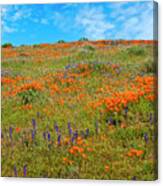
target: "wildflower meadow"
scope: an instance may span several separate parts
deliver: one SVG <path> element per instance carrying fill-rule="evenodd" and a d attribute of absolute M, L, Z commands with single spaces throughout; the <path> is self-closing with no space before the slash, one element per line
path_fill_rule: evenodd
<path fill-rule="evenodd" d="M 79 41 L 69 42 L 60 41 L 53 44 L 46 44 L 24 45 L 15 47 L 10 44 L 2 45 L 1 100 L 1 117 L 2 121 L 1 130 L 1 154 L 2 176 L 7 177 L 33 177 L 79 179 L 98 179 L 153 180 L 157 179 L 157 66 L 155 63 L 157 42 L 150 40 L 103 40 L 91 41 L 84 39 Z"/>

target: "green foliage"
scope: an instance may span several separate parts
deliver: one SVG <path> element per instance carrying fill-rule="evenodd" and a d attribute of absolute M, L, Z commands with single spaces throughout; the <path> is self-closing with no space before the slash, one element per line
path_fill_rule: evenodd
<path fill-rule="evenodd" d="M 152 61 L 154 60 L 152 59 L 147 58 L 147 59 L 143 65 L 142 66 L 142 71 L 145 73 L 156 73 L 156 69 L 157 65 L 156 67 L 156 61 Z"/>
<path fill-rule="evenodd" d="M 139 46 L 135 46 L 131 47 L 127 49 L 127 53 L 130 55 L 140 56 L 144 56 L 145 54 L 145 49 Z"/>
<path fill-rule="evenodd" d="M 27 177 L 40 177 L 94 179 L 131 179 L 135 176 L 139 180 L 151 180 L 156 179 L 154 162 L 156 159 L 154 156 L 155 141 L 156 135 L 154 116 L 154 108 L 153 103 L 143 97 L 137 103 L 128 104 L 128 110 L 127 117 L 125 117 L 123 108 L 118 112 L 109 111 L 104 113 L 105 107 L 104 103 L 99 109 L 94 109 L 90 106 L 92 102 L 97 102 L 102 98 L 109 97 L 116 91 L 123 91 L 124 84 L 130 85 L 136 76 L 143 72 L 143 75 L 153 75 L 154 70 L 153 65 L 151 47 L 145 49 L 141 45 L 135 53 L 135 47 L 130 47 L 133 49 L 125 49 L 129 46 L 114 46 L 112 52 L 112 47 L 102 50 L 87 44 L 87 46 L 70 49 L 71 55 L 57 59 L 45 57 L 45 62 L 37 63 L 29 58 L 27 63 L 22 63 L 22 57 L 7 59 L 3 59 L 2 68 L 5 70 L 11 69 L 12 77 L 20 75 L 24 77 L 30 77 L 35 80 L 42 80 L 49 74 L 54 74 L 58 72 L 64 72 L 65 66 L 70 65 L 70 69 L 66 70 L 65 76 L 62 80 L 66 83 L 59 83 L 58 79 L 55 75 L 44 79 L 51 81 L 51 84 L 45 82 L 45 89 L 40 92 L 34 89 L 30 89 L 19 94 L 13 97 L 5 97 L 2 100 L 2 133 L 4 137 L 2 140 L 2 176 L 14 176 L 14 165 L 16 165 L 18 176 L 23 176 L 23 166 L 27 163 Z M 85 148 L 84 153 L 86 153 L 88 159 L 81 159 L 80 155 L 76 156 L 70 155 L 69 150 L 72 144 L 65 144 L 65 141 L 70 138 L 66 124 L 70 120 L 73 134 L 77 129 L 79 135 L 88 128 L 89 130 L 89 136 L 83 140 L 89 146 L 80 145 Z M 136 156 L 130 157 L 127 154 L 131 148 L 136 148 L 144 151 L 143 156 L 137 157 Z M 57 146 L 57 135 L 54 129 L 54 121 L 58 122 L 59 131 L 61 135 L 61 146 Z M 49 96 L 49 87 L 54 84 L 58 84 L 60 92 Z M 31 122 L 32 117 L 36 120 L 36 133 L 34 141 L 31 138 L 31 133 L 33 129 Z M 37 52 L 38 44 L 33 47 L 25 48 L 27 53 L 31 51 Z M 43 139 L 43 132 L 49 132 L 51 136 L 51 140 Z M 13 130 L 13 137 L 11 142 L 9 138 L 9 128 L 12 124 Z M 77 68 L 80 63 L 88 64 L 88 68 Z M 95 122 L 98 121 L 99 132 L 97 136 L 95 129 Z M 24 110 L 24 105 L 29 106 L 25 104 L 32 104 L 32 109 Z M 73 163 L 63 163 L 63 157 L 73 161 Z M 115 125 L 110 125 L 109 120 L 111 116 L 116 123 Z M 148 143 L 144 142 L 144 133 L 148 133 Z M 2 92 L 10 90 L 10 84 L 7 88 L 2 86 Z M 63 90 L 73 87 L 69 93 L 64 92 Z M 105 165 L 109 165 L 109 171 L 105 172 Z M 58 50 L 65 52 L 69 52 L 68 48 Z M 20 127 L 20 133 L 15 132 L 16 127 Z M 62 98 L 64 101 L 64 105 L 59 104 Z M 152 113 L 152 123 L 150 120 L 149 113 Z M 90 148 L 94 149 L 91 153 L 86 150 Z M 112 64 L 116 64 L 117 68 L 113 68 Z M 146 50 L 142 56 L 142 54 L 141 50 Z M 87 77 L 87 70 L 91 73 Z M 72 75 L 77 72 L 77 77 Z M 80 77 L 80 73 L 86 74 Z M 22 83 L 18 81 L 18 86 Z M 120 70 L 120 74 L 116 73 Z M 14 152 L 12 147 L 14 144 Z M 21 50 L 17 47 L 16 50 Z M 76 147 L 76 142 L 73 143 Z"/>
<path fill-rule="evenodd" d="M 37 90 L 33 89 L 28 89 L 30 90 L 27 90 L 18 94 L 20 96 L 21 100 L 22 103 L 25 104 L 29 104 L 33 103 L 37 98 L 38 100 L 39 92 Z"/>
<path fill-rule="evenodd" d="M 88 38 L 84 37 L 83 37 L 78 40 L 80 41 L 88 41 Z"/>
<path fill-rule="evenodd" d="M 38 44 L 33 44 L 33 48 L 39 48 L 41 46 Z"/>
<path fill-rule="evenodd" d="M 14 46 L 10 43 L 4 43 L 2 46 L 2 48 L 12 48 Z"/>
<path fill-rule="evenodd" d="M 139 111 L 140 114 L 145 117 L 147 114 L 153 110 L 153 106 L 155 106 L 153 104 L 142 97 L 139 101 L 139 104 L 136 104 L 132 105 L 132 108 L 134 112 Z"/>
<path fill-rule="evenodd" d="M 86 45 L 82 48 L 89 51 L 93 51 L 91 52 L 95 51 L 95 47 L 94 47 L 90 45 Z"/>
<path fill-rule="evenodd" d="M 28 45 L 21 44 L 23 45 L 20 45 L 20 47 L 24 47 Z"/>
<path fill-rule="evenodd" d="M 65 43 L 65 41 L 63 40 L 58 40 L 57 44 L 58 43 Z"/>
<path fill-rule="evenodd" d="M 94 47 L 90 45 L 86 45 L 82 47 L 81 47 L 77 55 L 79 59 L 83 59 L 81 60 L 88 59 L 92 59 L 94 56 L 96 52 L 96 51 L 95 47 Z"/>

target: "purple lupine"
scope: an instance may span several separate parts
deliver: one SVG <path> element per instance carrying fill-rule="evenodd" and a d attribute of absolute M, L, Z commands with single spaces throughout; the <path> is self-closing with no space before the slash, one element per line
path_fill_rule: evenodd
<path fill-rule="evenodd" d="M 59 128 L 56 122 L 54 125 L 54 128 L 57 134 L 58 134 L 59 130 Z"/>
<path fill-rule="evenodd" d="M 71 136 L 73 132 L 71 127 L 69 130 L 69 135 Z"/>
<path fill-rule="evenodd" d="M 17 177 L 18 176 L 18 172 L 17 171 L 16 165 L 14 165 L 14 176 Z"/>
<path fill-rule="evenodd" d="M 43 132 L 43 137 L 45 141 L 46 139 L 46 132 Z"/>
<path fill-rule="evenodd" d="M 89 135 L 89 128 L 87 128 L 86 131 L 86 135 L 84 136 L 88 137 Z"/>
<path fill-rule="evenodd" d="M 48 134 L 48 141 L 50 141 L 51 137 L 49 131 Z"/>
<path fill-rule="evenodd" d="M 25 178 L 27 175 L 27 165 L 24 165 L 23 170 L 23 174 Z"/>
<path fill-rule="evenodd" d="M 146 132 L 144 135 L 144 139 L 147 145 L 148 141 L 148 134 Z"/>
<path fill-rule="evenodd" d="M 153 119 L 152 114 L 151 112 L 149 118 L 150 124 L 152 124 L 153 123 Z"/>
<path fill-rule="evenodd" d="M 32 140 L 34 140 L 36 132 L 35 130 L 32 130 Z"/>
<path fill-rule="evenodd" d="M 78 131 L 76 130 L 73 135 L 73 136 L 76 140 L 78 137 Z"/>
<path fill-rule="evenodd" d="M 69 63 L 66 67 L 65 65 L 65 69 L 67 69 L 71 68 L 70 64 Z"/>
<path fill-rule="evenodd" d="M 61 134 L 59 134 L 57 140 L 59 146 L 61 143 Z"/>
<path fill-rule="evenodd" d="M 4 138 L 4 136 L 1 129 L 0 128 L 1 133 L 0 131 L 1 135 L 1 138 Z"/>
<path fill-rule="evenodd" d="M 99 130 L 98 121 L 96 121 L 95 124 L 95 131 L 97 135 L 98 133 L 98 128 Z"/>
<path fill-rule="evenodd" d="M 132 179 L 134 181 L 137 179 L 136 176 L 133 176 Z"/>
<path fill-rule="evenodd" d="M 111 116 L 109 119 L 109 124 L 112 125 L 113 125 L 113 120 Z"/>
<path fill-rule="evenodd" d="M 9 129 L 9 136 L 11 140 L 12 138 L 13 128 L 11 126 Z"/>
<path fill-rule="evenodd" d="M 68 122 L 68 129 L 71 128 L 71 124 L 72 123 Z"/>
<path fill-rule="evenodd" d="M 124 109 L 125 115 L 125 117 L 127 117 L 128 111 L 128 107 L 127 105 Z"/>
<path fill-rule="evenodd" d="M 33 117 L 32 121 L 33 129 L 36 129 L 36 121 Z"/>
<path fill-rule="evenodd" d="M 69 135 L 71 136 L 72 135 L 72 131 L 71 124 L 72 123 L 68 122 L 68 127 Z"/>
<path fill-rule="evenodd" d="M 74 135 L 71 139 L 71 143 L 74 143 L 75 140 Z"/>

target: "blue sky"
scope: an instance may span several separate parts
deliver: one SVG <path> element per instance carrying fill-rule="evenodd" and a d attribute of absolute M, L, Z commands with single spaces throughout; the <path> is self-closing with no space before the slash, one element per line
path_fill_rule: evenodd
<path fill-rule="evenodd" d="M 153 39 L 153 1 L 141 1 L 137 2 L 117 2 L 95 3 L 74 3 L 60 4 L 20 5 L 6 5 L 1 7 L 2 15 L 2 43 L 9 42 L 13 43 L 15 45 L 25 44 L 44 43 L 53 43 L 61 39 L 67 41 L 71 41 L 78 40 L 82 37 L 86 37 L 91 40 L 106 39 Z"/>

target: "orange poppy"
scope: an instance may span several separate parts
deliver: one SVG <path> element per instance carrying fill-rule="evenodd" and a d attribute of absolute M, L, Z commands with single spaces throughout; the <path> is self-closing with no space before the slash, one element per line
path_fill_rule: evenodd
<path fill-rule="evenodd" d="M 16 129 L 16 133 L 18 133 L 22 130 L 18 127 L 16 127 L 15 131 Z"/>
<path fill-rule="evenodd" d="M 110 169 L 111 168 L 107 165 L 105 165 L 105 170 L 107 173 Z"/>

